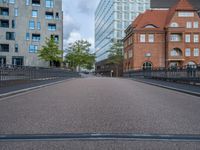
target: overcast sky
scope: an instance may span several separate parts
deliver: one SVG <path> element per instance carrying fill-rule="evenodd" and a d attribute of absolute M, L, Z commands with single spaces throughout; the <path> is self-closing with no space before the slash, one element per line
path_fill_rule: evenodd
<path fill-rule="evenodd" d="M 68 43 L 74 42 L 74 41 L 82 39 L 88 40 L 93 46 L 91 47 L 94 48 L 94 13 L 97 6 L 99 2 L 99 0 L 63 0 L 64 21 L 64 48 L 66 48 Z"/>

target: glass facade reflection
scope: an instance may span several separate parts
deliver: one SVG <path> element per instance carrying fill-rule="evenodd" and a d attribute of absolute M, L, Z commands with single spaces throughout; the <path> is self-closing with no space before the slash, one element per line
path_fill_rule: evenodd
<path fill-rule="evenodd" d="M 95 46 L 97 59 L 95 60 L 98 62 L 107 59 L 108 55 L 107 51 L 108 51 L 111 45 L 113 40 L 122 40 L 125 35 L 124 31 L 133 20 L 137 17 L 139 13 L 144 12 L 145 10 L 150 8 L 150 0 L 101 0 L 96 10 L 95 15 Z"/>

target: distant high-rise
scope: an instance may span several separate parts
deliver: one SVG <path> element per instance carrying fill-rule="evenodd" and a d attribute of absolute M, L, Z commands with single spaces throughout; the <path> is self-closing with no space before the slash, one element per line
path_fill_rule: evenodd
<path fill-rule="evenodd" d="M 63 21 L 62 4 L 62 0 L 0 0 L 0 65 L 10 64 L 14 65 L 35 66 L 40 66 L 45 67 L 49 66 L 49 62 L 45 62 L 39 59 L 38 56 L 37 51 L 40 50 L 45 43 L 45 39 L 54 36 L 55 40 L 59 44 L 59 49 L 63 49 Z"/>
<path fill-rule="evenodd" d="M 180 0 L 151 0 L 151 8 L 168 8 L 172 6 L 178 2 Z M 193 8 L 200 9 L 200 0 L 189 0 L 189 2 L 195 7 Z"/>
<path fill-rule="evenodd" d="M 125 35 L 124 31 L 140 13 L 145 11 L 145 10 L 150 8 L 150 0 L 101 0 L 96 10 L 95 15 L 95 45 L 97 60 L 95 61 L 99 62 L 107 59 L 109 53 L 107 52 L 109 49 L 112 43 L 112 41 L 118 40 L 122 40 L 123 39 Z"/>

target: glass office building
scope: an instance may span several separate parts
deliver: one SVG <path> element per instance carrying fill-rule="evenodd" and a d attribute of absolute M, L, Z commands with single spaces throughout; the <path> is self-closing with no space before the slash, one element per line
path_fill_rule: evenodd
<path fill-rule="evenodd" d="M 98 62 L 102 61 L 108 58 L 108 52 L 107 52 L 112 44 L 112 42 L 116 40 L 120 40 L 124 38 L 125 34 L 124 32 L 125 30 L 139 14 L 150 8 L 150 0 L 101 0 L 96 10 L 95 15 L 95 46 L 97 59 L 95 60 Z"/>

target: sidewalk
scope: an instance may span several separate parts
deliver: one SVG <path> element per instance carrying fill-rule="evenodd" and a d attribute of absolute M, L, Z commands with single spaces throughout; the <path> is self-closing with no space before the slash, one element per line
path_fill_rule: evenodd
<path fill-rule="evenodd" d="M 182 92 L 188 94 L 198 96 L 200 97 L 200 86 L 197 86 L 188 84 L 184 84 L 172 82 L 165 81 L 159 80 L 149 79 L 139 78 L 135 78 L 132 80 L 136 81 L 152 85 L 168 89 L 178 91 L 178 92 Z"/>
<path fill-rule="evenodd" d="M 18 84 L 6 87 L 4 87 L 0 88 L 0 98 L 8 96 L 13 95 L 24 92 L 32 90 L 39 88 L 40 88 L 54 84 L 61 82 L 65 80 L 74 79 L 72 78 L 56 78 L 58 79 L 47 80 L 35 81 L 26 83 Z"/>

